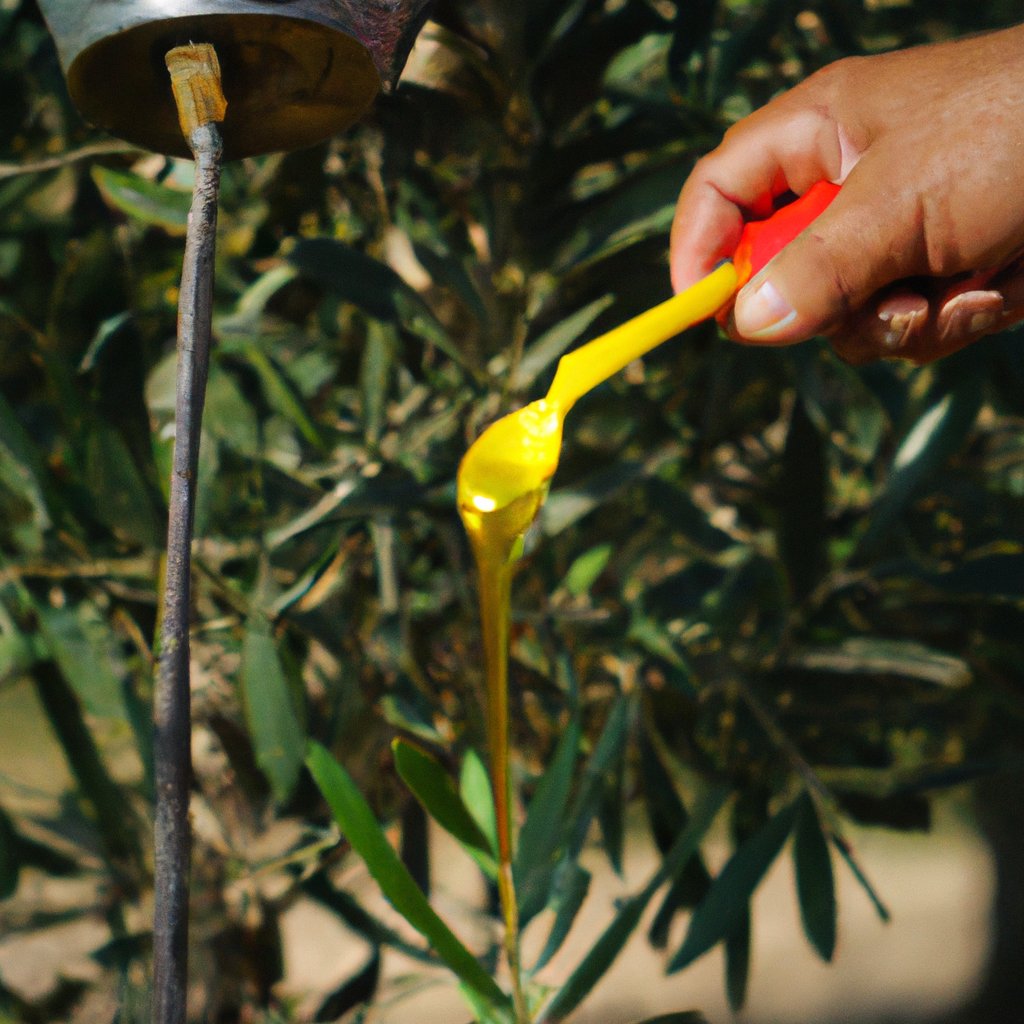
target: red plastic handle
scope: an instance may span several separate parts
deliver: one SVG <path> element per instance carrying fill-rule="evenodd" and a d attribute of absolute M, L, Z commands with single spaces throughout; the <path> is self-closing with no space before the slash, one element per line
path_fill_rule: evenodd
<path fill-rule="evenodd" d="M 839 192 L 840 186 L 827 181 L 819 181 L 793 202 L 781 208 L 766 219 L 748 222 L 744 227 L 737 247 L 733 256 L 733 262 L 738 274 L 738 288 L 742 286 L 826 209 Z"/>

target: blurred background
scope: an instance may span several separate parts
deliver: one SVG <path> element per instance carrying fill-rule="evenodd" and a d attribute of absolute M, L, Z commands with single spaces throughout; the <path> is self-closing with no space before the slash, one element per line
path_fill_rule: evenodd
<path fill-rule="evenodd" d="M 496 415 L 543 393 L 560 353 L 668 296 L 667 234 L 676 195 L 693 162 L 735 120 L 832 59 L 999 27 L 1021 16 L 1018 3 L 944 0 L 439 0 L 396 89 L 347 134 L 309 150 L 228 164 L 222 189 L 212 365 L 200 469 L 193 652 L 194 749 L 193 1012 L 206 1021 L 468 1019 L 452 982 L 428 962 L 339 837 L 301 763 L 306 736 L 327 744 L 354 776 L 442 913 L 479 949 L 497 950 L 492 899 L 471 861 L 430 826 L 393 771 L 389 740 L 412 736 L 452 767 L 482 744 L 479 639 L 470 559 L 454 509 L 454 470 L 469 441 Z M 571 712 L 583 724 L 585 750 L 601 749 L 600 771 L 576 777 L 593 797 L 593 827 L 578 864 L 591 879 L 589 898 L 543 980 L 557 987 L 612 915 L 615 900 L 644 886 L 685 819 L 683 804 L 710 779 L 727 780 L 735 795 L 702 853 L 652 904 L 627 949 L 574 1019 L 613 1024 L 687 1008 L 713 1021 L 1016 1024 L 1023 1000 L 1022 751 L 1024 743 L 1024 361 L 1015 335 L 996 336 L 933 367 L 845 367 L 822 342 L 779 351 L 737 348 L 705 325 L 666 345 L 579 404 L 568 422 L 561 468 L 515 586 L 512 664 L 517 790 L 531 795 Z M 95 132 L 71 108 L 50 37 L 32 0 L 0 0 L 0 1018 L 24 1022 L 133 1020 L 145 1016 L 152 869 L 149 707 L 173 417 L 175 311 L 192 164 L 143 152 Z M 839 937 L 828 965 L 804 936 L 790 848 L 776 861 L 733 934 L 681 974 L 664 972 L 713 876 L 801 784 L 831 810 Z"/>

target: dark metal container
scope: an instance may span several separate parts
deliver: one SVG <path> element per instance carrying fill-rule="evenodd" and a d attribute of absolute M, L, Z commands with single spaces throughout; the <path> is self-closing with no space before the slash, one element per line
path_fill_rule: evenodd
<path fill-rule="evenodd" d="M 430 0 L 38 0 L 54 37 L 73 101 L 88 120 L 115 135 L 161 153 L 190 155 L 179 127 L 163 56 L 172 47 L 192 42 L 211 42 L 218 52 L 229 110 L 222 131 L 227 159 L 309 146 L 349 126 L 365 112 L 380 89 L 393 87 L 426 15 Z"/>

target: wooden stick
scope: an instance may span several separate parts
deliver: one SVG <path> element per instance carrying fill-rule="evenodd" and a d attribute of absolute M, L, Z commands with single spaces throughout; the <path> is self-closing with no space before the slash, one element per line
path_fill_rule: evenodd
<path fill-rule="evenodd" d="M 189 643 L 191 552 L 201 423 L 209 364 L 217 210 L 222 148 L 217 122 L 223 118 L 226 105 L 221 92 L 219 63 L 211 45 L 202 44 L 170 50 L 166 58 L 182 128 L 196 161 L 194 191 L 188 222 L 179 299 L 177 352 L 176 429 L 170 490 L 167 550 L 160 632 L 160 650 L 154 698 L 156 799 L 154 839 L 155 853 L 154 975 L 153 1024 L 185 1024 L 187 1008 L 190 847 L 189 799 L 192 773 L 191 754 L 190 649 Z"/>

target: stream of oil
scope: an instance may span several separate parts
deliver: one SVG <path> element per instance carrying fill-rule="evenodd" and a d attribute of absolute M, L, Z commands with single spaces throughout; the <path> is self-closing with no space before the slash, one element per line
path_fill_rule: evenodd
<path fill-rule="evenodd" d="M 561 359 L 548 396 L 496 421 L 473 443 L 461 462 L 457 484 L 458 509 L 470 541 L 478 571 L 480 612 L 485 658 L 487 741 L 497 826 L 500 897 L 505 927 L 505 949 L 512 980 L 518 1024 L 530 1021 L 521 986 L 518 916 L 512 869 L 514 851 L 509 746 L 508 659 L 511 581 L 527 532 L 541 509 L 558 463 L 564 418 L 578 398 L 659 343 L 717 312 L 736 290 L 736 272 L 726 263 L 698 284 Z"/>

